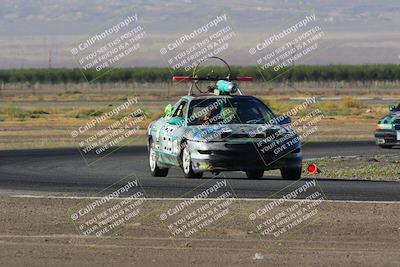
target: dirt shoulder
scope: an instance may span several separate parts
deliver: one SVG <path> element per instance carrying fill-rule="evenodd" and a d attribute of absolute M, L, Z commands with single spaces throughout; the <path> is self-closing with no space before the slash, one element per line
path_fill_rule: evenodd
<path fill-rule="evenodd" d="M 0 198 L 1 212 L 0 245 L 0 257 L 3 266 L 101 266 L 105 265 L 122 266 L 265 266 L 396 266 L 400 260 L 400 226 L 399 203 L 367 203 L 321 202 L 313 218 L 302 223 L 278 237 L 268 234 L 263 236 L 257 227 L 257 223 L 249 221 L 249 213 L 267 206 L 272 201 L 248 201 L 236 200 L 229 205 L 228 211 L 218 223 L 211 224 L 189 238 L 178 236 L 173 237 L 167 223 L 160 220 L 160 214 L 179 205 L 182 201 L 165 201 L 145 200 L 140 208 L 143 216 L 120 225 L 117 232 L 99 237 L 84 237 L 77 226 L 70 218 L 71 210 L 83 203 L 81 199 L 18 198 L 4 196 Z M 283 209 L 293 206 L 294 202 L 282 204 L 279 208 Z M 252 259 L 258 251 L 265 259 Z M 190 209 L 198 208 L 203 204 L 197 201 Z"/>

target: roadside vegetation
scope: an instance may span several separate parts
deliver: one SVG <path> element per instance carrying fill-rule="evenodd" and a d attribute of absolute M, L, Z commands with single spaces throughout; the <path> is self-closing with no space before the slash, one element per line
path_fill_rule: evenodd
<path fill-rule="evenodd" d="M 299 112 L 298 112 L 297 116 L 301 116 L 305 115 L 311 111 L 311 110 L 318 109 L 326 116 L 336 116 L 359 115 L 365 116 L 368 118 L 372 116 L 380 116 L 387 112 L 387 108 L 382 108 L 381 105 L 365 104 L 359 100 L 353 97 L 345 96 L 347 97 L 343 97 L 341 101 L 328 101 L 318 102 Z M 300 104 L 297 102 L 283 102 L 276 99 L 270 100 L 266 98 L 262 98 L 267 105 L 277 114 L 281 114 L 295 107 Z"/>
<path fill-rule="evenodd" d="M 33 120 L 41 118 L 52 119 L 57 119 L 59 120 L 63 118 L 68 119 L 75 119 L 85 121 L 91 118 L 99 116 L 113 109 L 115 105 L 110 104 L 105 107 L 100 108 L 96 106 L 90 107 L 84 107 L 80 106 L 72 107 L 62 107 L 46 106 L 38 108 L 30 108 L 22 107 L 16 104 L 9 103 L 4 105 L 0 106 L 0 121 L 22 121 Z M 125 116 L 129 114 L 129 110 L 125 111 L 122 111 L 110 119 L 118 120 Z M 140 108 L 144 111 L 145 116 L 151 119 L 156 113 L 145 108 Z M 160 116 L 163 113 L 158 112 Z"/>
<path fill-rule="evenodd" d="M 71 104 L 53 101 L 36 104 L 17 102 L 8 102 L 0 104 L 0 147 L 8 149 L 31 148 L 70 147 L 76 146 L 76 141 L 70 135 L 71 131 L 83 125 L 97 116 L 100 116 L 116 107 L 118 102 L 75 102 Z M 318 124 L 318 132 L 308 137 L 306 141 L 317 141 L 372 140 L 373 128 L 379 117 L 387 112 L 387 107 L 377 104 L 364 104 L 355 99 L 344 99 L 343 101 L 337 102 L 330 101 L 317 103 L 293 117 L 293 121 L 316 108 L 320 109 L 325 116 Z M 145 144 L 145 130 L 150 122 L 162 116 L 165 103 L 161 102 L 147 103 L 138 105 L 145 115 L 145 119 L 139 123 L 140 129 L 134 143 Z M 283 102 L 275 100 L 266 100 L 276 114 L 282 114 L 300 103 L 297 102 Z M 114 116 L 106 122 L 107 125 L 123 118 L 130 111 L 126 110 Z M 357 120 L 349 119 L 353 115 Z M 94 131 L 87 134 L 94 134 Z M 337 131 L 339 127 L 341 131 Z"/>
<path fill-rule="evenodd" d="M 83 70 L 78 68 L 72 69 L 63 68 L 53 69 L 18 69 L 0 70 L 0 83 L 16 83 L 20 82 L 37 83 L 75 83 L 96 81 L 101 83 L 112 82 L 165 82 L 170 81 L 172 75 L 189 75 L 193 72 L 182 69 L 177 69 L 173 70 L 165 67 L 136 67 L 134 68 L 122 68 L 106 69 L 102 72 L 98 72 L 94 69 Z M 264 70 L 256 66 L 231 66 L 234 71 L 234 75 L 251 76 L 257 81 L 261 81 L 265 82 L 270 81 L 278 82 L 287 81 L 293 82 L 298 81 L 389 81 L 400 80 L 400 65 L 390 64 L 384 65 L 331 65 L 323 66 L 301 65 L 283 68 L 278 71 L 274 71 L 272 67 Z M 226 76 L 226 67 L 214 67 L 215 74 Z M 201 72 L 207 73 L 207 66 Z"/>
<path fill-rule="evenodd" d="M 0 121 L 5 121 L 12 120 L 23 121 L 32 119 L 57 117 L 58 118 L 72 118 L 85 120 L 91 117 L 95 117 L 113 109 L 117 102 L 111 102 L 102 106 L 90 104 L 72 106 L 52 105 L 40 105 L 40 107 L 25 107 L 17 102 L 14 103 L 11 102 L 0 105 Z M 302 116 L 317 108 L 326 116 L 336 116 L 359 115 L 366 118 L 377 117 L 387 113 L 387 108 L 380 105 L 372 104 L 364 104 L 357 99 L 352 97 L 345 97 L 339 102 L 330 101 L 318 102 L 299 112 L 296 117 Z M 284 102 L 273 99 L 260 98 L 277 114 L 282 114 L 299 105 L 299 102 Z M 155 103 L 142 108 L 147 118 L 157 118 L 163 115 L 164 103 Z M 120 119 L 126 112 L 113 117 L 113 119 Z M 127 97 L 117 99 L 121 102 L 126 101 Z"/>
<path fill-rule="evenodd" d="M 400 157 L 394 157 L 377 156 L 373 157 L 343 157 L 335 158 L 327 157 L 322 159 L 314 160 L 313 163 L 315 163 L 321 171 L 320 173 L 314 175 L 304 172 L 303 177 L 312 178 L 331 178 L 346 179 L 381 180 L 400 181 Z M 306 160 L 304 168 L 305 169 L 308 162 Z"/>
<path fill-rule="evenodd" d="M 137 142 L 144 142 L 145 130 L 149 122 L 162 116 L 165 105 L 176 102 L 180 96 L 187 94 L 188 83 L 170 83 L 171 75 L 189 75 L 182 70 L 178 70 L 173 73 L 168 68 L 117 68 L 102 76 L 92 70 L 83 73 L 78 69 L 36 69 L 0 70 L 0 147 L 9 149 L 72 146 L 76 146 L 76 140 L 70 137 L 70 132 L 93 118 L 113 109 L 117 105 L 133 97 L 137 97 L 139 102 L 138 106 L 145 112 L 146 119 L 140 122 Z M 340 97 L 341 101 L 319 101 L 294 116 L 293 121 L 318 107 L 325 116 L 318 125 L 318 131 L 306 141 L 372 140 L 372 133 L 377 120 L 388 112 L 387 105 L 396 103 L 379 104 L 362 102 L 357 97 L 377 97 L 400 98 L 400 65 L 379 65 L 357 66 L 331 65 L 333 66 L 300 66 L 275 72 L 270 70 L 261 71 L 254 67 L 233 67 L 239 75 L 255 77 L 255 82 L 239 83 L 244 93 L 258 97 L 268 104 L 277 115 L 283 114 L 301 103 L 301 100 L 292 102 L 291 98 L 322 97 Z M 113 117 L 109 123 L 120 119 L 127 114 L 122 113 Z M 217 68 L 215 73 L 226 74 L 226 69 Z M 339 126 L 341 131 L 337 131 Z"/>

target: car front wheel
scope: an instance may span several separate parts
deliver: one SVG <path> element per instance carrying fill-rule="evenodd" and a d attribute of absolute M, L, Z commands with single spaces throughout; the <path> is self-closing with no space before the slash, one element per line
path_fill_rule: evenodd
<path fill-rule="evenodd" d="M 302 170 L 300 166 L 299 168 L 284 168 L 280 169 L 281 175 L 283 179 L 292 180 L 297 180 L 301 178 L 301 174 Z"/>
<path fill-rule="evenodd" d="M 251 179 L 259 179 L 263 176 L 264 172 L 263 170 L 259 170 L 255 171 L 246 171 L 246 176 Z"/>
<path fill-rule="evenodd" d="M 186 143 L 185 145 L 184 143 L 182 154 L 182 169 L 186 178 L 200 178 L 204 175 L 203 174 L 202 172 L 197 172 L 197 173 L 193 171 L 191 157 L 190 150 Z"/>
<path fill-rule="evenodd" d="M 168 173 L 169 168 L 160 168 L 157 163 L 157 155 L 155 149 L 154 143 L 151 141 L 150 140 L 149 151 L 149 163 L 151 175 L 154 177 L 166 177 Z"/>

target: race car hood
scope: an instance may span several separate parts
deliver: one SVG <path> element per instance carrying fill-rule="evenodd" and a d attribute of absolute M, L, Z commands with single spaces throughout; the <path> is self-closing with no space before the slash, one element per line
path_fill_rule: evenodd
<path fill-rule="evenodd" d="M 227 141 L 225 140 L 252 138 L 250 139 L 259 138 L 265 138 L 269 136 L 274 139 L 275 135 L 278 139 L 284 134 L 294 133 L 287 128 L 283 126 L 279 125 L 266 126 L 262 124 L 228 124 L 226 125 L 209 125 L 205 126 L 201 125 L 197 126 L 189 126 L 185 137 L 189 140 L 206 142 Z"/>

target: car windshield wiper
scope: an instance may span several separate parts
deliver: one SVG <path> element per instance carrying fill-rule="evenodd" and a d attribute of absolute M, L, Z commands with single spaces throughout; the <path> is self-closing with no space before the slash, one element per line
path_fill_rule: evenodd
<path fill-rule="evenodd" d="M 263 119 L 250 119 L 252 120 L 248 120 L 247 119 L 246 124 L 252 124 L 263 123 L 262 120 Z"/>

